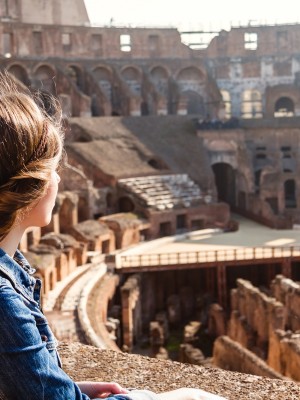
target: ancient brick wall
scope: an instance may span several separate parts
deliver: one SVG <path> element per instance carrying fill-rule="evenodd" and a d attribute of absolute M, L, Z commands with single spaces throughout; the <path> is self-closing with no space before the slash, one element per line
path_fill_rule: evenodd
<path fill-rule="evenodd" d="M 213 359 L 213 365 L 219 367 L 228 371 L 238 371 L 244 373 L 268 377 L 273 378 L 283 378 L 281 374 L 276 372 L 271 368 L 261 359 L 253 353 L 238 343 L 232 340 L 226 336 L 222 336 L 217 338 L 214 344 Z"/>

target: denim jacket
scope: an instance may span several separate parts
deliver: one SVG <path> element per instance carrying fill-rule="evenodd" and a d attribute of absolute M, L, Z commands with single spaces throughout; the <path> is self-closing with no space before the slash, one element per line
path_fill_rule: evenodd
<path fill-rule="evenodd" d="M 56 349 L 57 343 L 55 338 L 40 307 L 40 299 L 41 281 L 31 276 L 35 271 L 20 252 L 16 252 L 14 260 L 0 248 L 0 399 L 17 400 L 89 400 L 88 396 L 82 393 L 79 388 L 61 368 L 60 360 Z M 146 391 L 136 391 L 136 393 L 132 392 L 128 395 L 113 395 L 110 399 L 154 400 L 156 396 L 154 393 Z"/>

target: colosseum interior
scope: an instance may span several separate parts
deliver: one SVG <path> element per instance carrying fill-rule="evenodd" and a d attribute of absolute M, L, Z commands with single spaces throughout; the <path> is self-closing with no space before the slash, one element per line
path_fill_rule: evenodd
<path fill-rule="evenodd" d="M 242 26 L 220 31 L 204 48 L 194 49 L 182 42 L 182 34 L 175 28 L 92 27 L 82 0 L 65 1 L 0 0 L 0 37 L 1 69 L 9 72 L 23 91 L 38 92 L 46 108 L 49 93 L 60 101 L 64 117 L 67 162 L 61 173 L 60 188 L 50 226 L 28 230 L 19 246 L 43 280 L 43 308 L 59 340 L 66 370 L 74 378 L 117 380 L 125 384 L 159 391 L 184 385 L 198 386 L 232 399 L 300 399 L 300 246 L 286 244 L 246 247 L 232 245 L 226 250 L 216 247 L 211 251 L 182 251 L 180 245 L 183 239 L 193 248 L 200 236 L 237 234 L 245 220 L 273 230 L 296 231 L 300 224 L 300 160 L 299 156 L 300 116 L 300 25 Z M 156 254 L 154 248 L 163 245 L 174 250 Z"/>

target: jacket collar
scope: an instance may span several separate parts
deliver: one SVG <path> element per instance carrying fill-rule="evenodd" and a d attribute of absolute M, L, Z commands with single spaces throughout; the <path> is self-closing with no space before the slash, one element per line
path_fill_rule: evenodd
<path fill-rule="evenodd" d="M 16 290 L 21 293 L 27 298 L 32 301 L 32 294 L 35 283 L 35 279 L 31 275 L 36 271 L 29 264 L 26 259 L 18 249 L 13 258 L 8 255 L 4 250 L 0 248 L 0 272 L 5 275 L 5 277 L 9 279 L 11 283 Z"/>

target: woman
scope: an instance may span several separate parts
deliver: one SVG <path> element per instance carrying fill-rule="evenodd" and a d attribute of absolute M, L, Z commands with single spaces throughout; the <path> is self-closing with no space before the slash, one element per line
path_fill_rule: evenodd
<path fill-rule="evenodd" d="M 63 137 L 59 118 L 53 119 L 39 106 L 30 95 L 19 92 L 5 73 L 0 78 L 0 394 L 0 398 L 11 400 L 17 399 L 28 400 L 84 400 L 107 397 L 120 399 L 127 398 L 135 400 L 152 399 L 172 400 L 197 399 L 221 399 L 197 389 L 181 389 L 166 393 L 158 394 L 148 391 L 133 390 L 129 392 L 116 383 L 96 382 L 84 382 L 74 383 L 62 370 L 56 347 L 56 341 L 40 308 L 41 281 L 33 277 L 34 270 L 17 248 L 26 229 L 33 226 L 41 228 L 50 222 L 60 179 L 57 172 L 63 152 Z"/>

